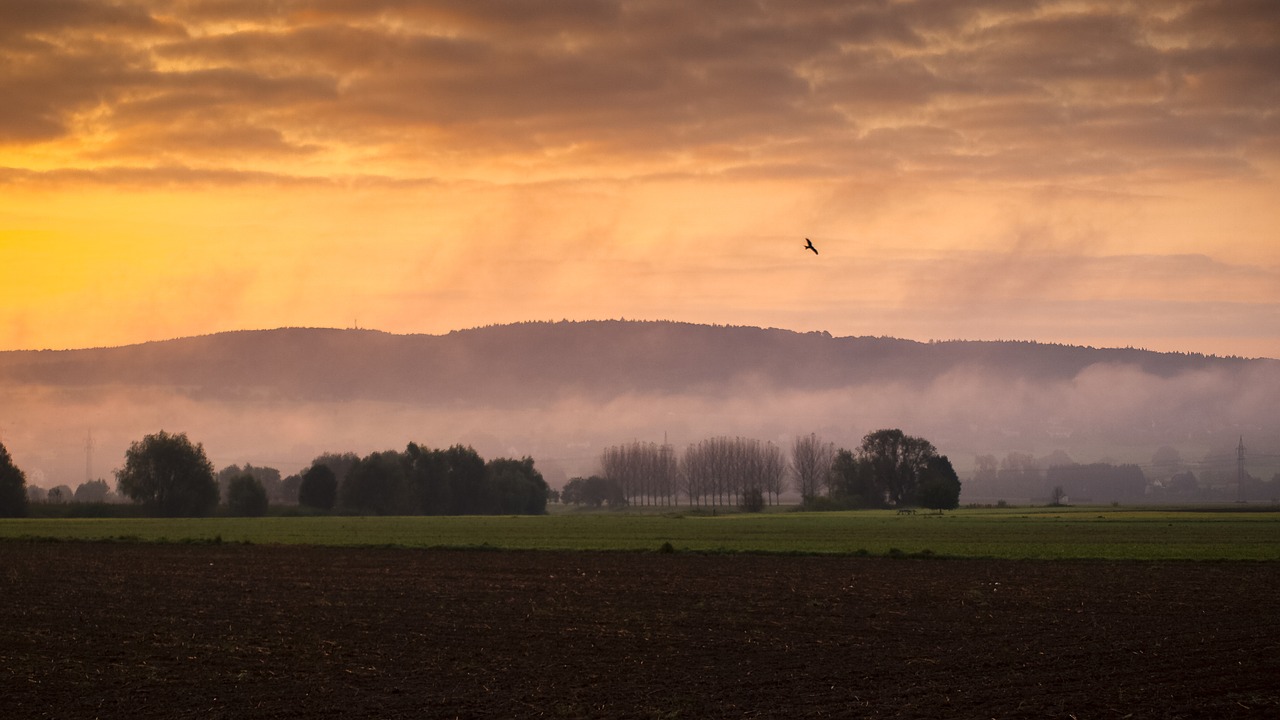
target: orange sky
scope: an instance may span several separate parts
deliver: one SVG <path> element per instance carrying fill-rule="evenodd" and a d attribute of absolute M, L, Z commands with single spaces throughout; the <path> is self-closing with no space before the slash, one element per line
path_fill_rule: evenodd
<path fill-rule="evenodd" d="M 2 349 L 113 345 L 242 328 L 361 325 L 396 332 L 431 332 L 511 321 L 606 318 L 669 319 L 927 339 L 1010 339 L 1280 357 L 1280 7 L 1271 0 L 1179 3 L 833 2 L 689 3 L 682 0 L 329 0 L 7 1 L 0 13 L 0 345 Z M 802 250 L 807 235 L 822 254 Z"/>

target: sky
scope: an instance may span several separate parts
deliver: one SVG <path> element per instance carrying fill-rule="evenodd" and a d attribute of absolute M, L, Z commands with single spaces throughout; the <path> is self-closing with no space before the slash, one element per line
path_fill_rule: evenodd
<path fill-rule="evenodd" d="M 423 334 L 522 320 L 661 319 L 919 339 L 1006 339 L 1280 358 L 1280 4 L 1270 0 L 1179 2 L 894 1 L 411 0 L 3 0 L 0 17 L 0 350 L 109 346 L 240 329 L 354 326 Z"/>

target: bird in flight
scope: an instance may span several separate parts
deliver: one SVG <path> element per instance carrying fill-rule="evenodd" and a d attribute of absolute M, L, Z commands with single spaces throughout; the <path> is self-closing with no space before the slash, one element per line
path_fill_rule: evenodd
<path fill-rule="evenodd" d="M 806 242 L 805 249 L 812 250 L 816 256 L 819 252 L 815 247 L 812 242 L 809 238 L 805 238 Z"/>

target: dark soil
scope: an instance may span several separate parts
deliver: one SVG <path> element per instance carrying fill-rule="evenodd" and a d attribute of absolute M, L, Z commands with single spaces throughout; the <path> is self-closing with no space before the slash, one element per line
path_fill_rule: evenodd
<path fill-rule="evenodd" d="M 723 555 L 446 551 L 249 546 L 0 542 L 0 718 L 462 718 L 565 717 L 636 718 L 777 717 L 1280 717 L 1280 565 L 1247 563 L 1029 562 Z"/>

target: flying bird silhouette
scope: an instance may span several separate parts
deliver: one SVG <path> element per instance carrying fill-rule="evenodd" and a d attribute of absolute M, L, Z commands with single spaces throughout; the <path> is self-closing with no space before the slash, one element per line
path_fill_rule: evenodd
<path fill-rule="evenodd" d="M 805 238 L 806 242 L 805 249 L 812 250 L 816 256 L 818 253 L 818 251 L 812 243 L 812 242 L 809 238 Z"/>

